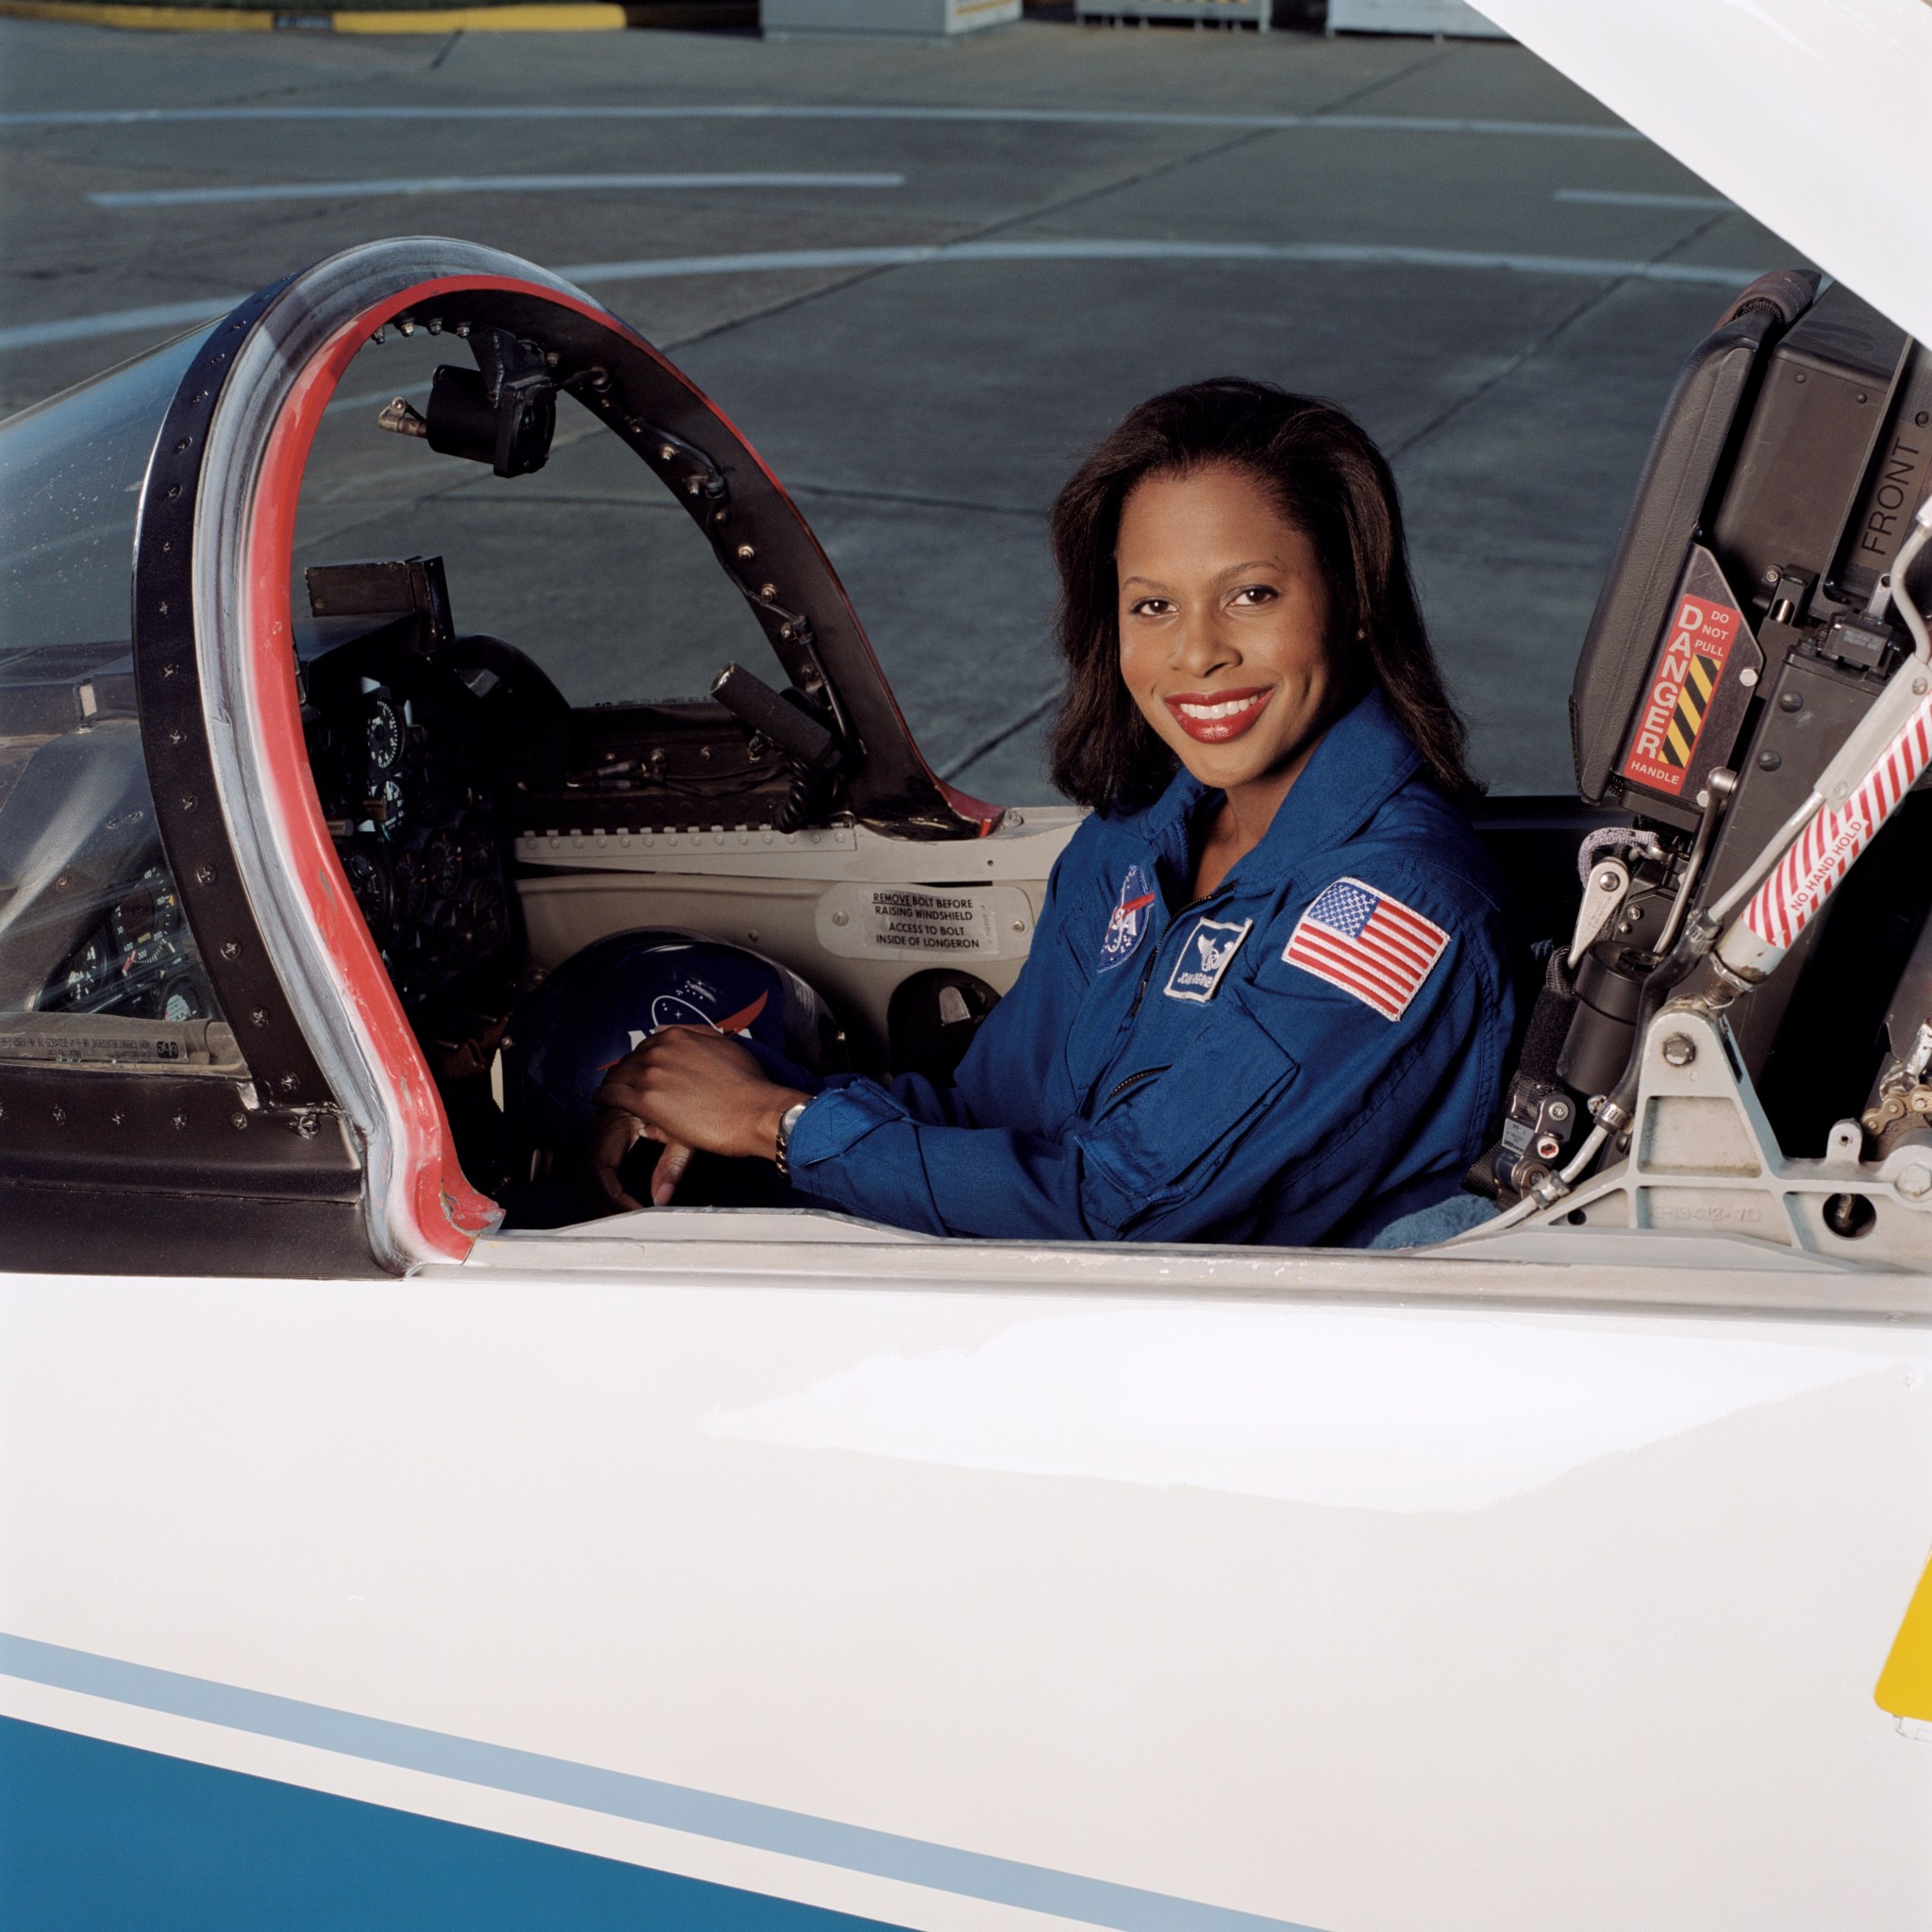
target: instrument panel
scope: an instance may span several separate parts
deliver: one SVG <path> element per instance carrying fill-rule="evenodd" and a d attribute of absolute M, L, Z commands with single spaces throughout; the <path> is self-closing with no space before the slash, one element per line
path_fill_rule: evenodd
<path fill-rule="evenodd" d="M 385 667 L 358 652 L 360 669 L 322 661 L 309 668 L 305 724 L 312 768 L 327 824 L 355 897 L 405 1007 L 414 1007 L 499 953 L 512 935 L 510 905 L 487 772 L 459 715 L 469 695 L 455 678 L 440 679 L 418 662 Z"/>
<path fill-rule="evenodd" d="M 164 864 L 149 864 L 109 907 L 106 915 L 64 961 L 34 1003 L 38 1011 L 112 1015 L 176 1022 L 210 1017 L 217 1011 L 212 991 L 203 972 L 172 878 Z"/>

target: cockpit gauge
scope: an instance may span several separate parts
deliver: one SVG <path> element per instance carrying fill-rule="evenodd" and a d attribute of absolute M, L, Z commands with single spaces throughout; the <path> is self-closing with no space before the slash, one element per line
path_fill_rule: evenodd
<path fill-rule="evenodd" d="M 110 931 L 116 946 L 125 951 L 134 949 L 149 939 L 157 929 L 158 894 L 153 886 L 158 874 L 152 870 L 112 908 L 109 917 Z"/>
<path fill-rule="evenodd" d="M 373 703 L 366 720 L 366 741 L 371 767 L 377 772 L 390 772 L 399 760 L 403 747 L 403 727 L 393 705 L 387 698 L 377 698 Z"/>
<path fill-rule="evenodd" d="M 415 851 L 404 850 L 394 854 L 391 868 L 394 910 L 405 922 L 413 922 L 423 914 L 428 896 L 427 871 L 421 857 Z"/>
<path fill-rule="evenodd" d="M 439 898 L 448 898 L 456 892 L 461 881 L 463 866 L 462 848 L 456 837 L 446 829 L 441 829 L 432 836 L 424 849 L 424 858 L 429 888 Z"/>
<path fill-rule="evenodd" d="M 344 870 L 356 901 L 376 942 L 381 945 L 388 936 L 394 908 L 394 888 L 391 870 L 379 853 L 359 849 L 344 855 Z"/>
<path fill-rule="evenodd" d="M 486 878 L 472 888 L 470 895 L 469 920 L 478 955 L 488 954 L 506 941 L 509 934 L 508 910 L 501 889 L 494 878 Z"/>
<path fill-rule="evenodd" d="M 436 946 L 440 960 L 445 967 L 454 969 L 472 956 L 476 941 L 468 907 L 460 900 L 451 900 L 440 909 L 436 923 Z"/>
<path fill-rule="evenodd" d="M 375 818 L 385 838 L 392 839 L 399 835 L 404 824 L 406 808 L 404 790 L 400 782 L 393 777 L 384 780 L 375 797 L 376 808 Z"/>
<path fill-rule="evenodd" d="M 194 979 L 185 974 L 167 982 L 160 996 L 158 1017 L 173 1024 L 203 1017 L 208 1010 L 208 1003 Z"/>
<path fill-rule="evenodd" d="M 498 863 L 499 848 L 494 829 L 481 814 L 473 812 L 463 822 L 460 828 L 462 861 L 465 872 L 474 879 L 494 874 Z"/>
<path fill-rule="evenodd" d="M 181 925 L 180 903 L 166 871 L 159 867 L 149 867 L 108 912 L 108 940 L 124 959 L 120 970 L 125 974 L 152 965 L 178 931 Z"/>

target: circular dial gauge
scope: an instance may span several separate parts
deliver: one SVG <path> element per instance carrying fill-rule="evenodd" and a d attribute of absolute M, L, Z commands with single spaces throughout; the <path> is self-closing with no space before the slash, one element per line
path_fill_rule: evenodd
<path fill-rule="evenodd" d="M 464 871 L 474 879 L 493 873 L 497 865 L 498 850 L 495 834 L 486 819 L 479 813 L 471 813 L 463 822 L 460 830 Z"/>
<path fill-rule="evenodd" d="M 462 876 L 462 850 L 458 841 L 447 829 L 436 831 L 425 847 L 424 856 L 429 887 L 438 897 L 449 897 L 457 891 Z"/>
<path fill-rule="evenodd" d="M 382 810 L 380 827 L 385 837 L 393 839 L 402 831 L 405 816 L 405 798 L 402 787 L 398 780 L 392 777 L 384 781 L 377 795 Z"/>
<path fill-rule="evenodd" d="M 352 851 L 344 857 L 344 870 L 354 895 L 373 936 L 380 945 L 387 937 L 392 910 L 393 897 L 392 881 L 379 856 L 366 851 Z"/>
<path fill-rule="evenodd" d="M 452 900 L 441 908 L 436 921 L 438 958 L 445 971 L 454 971 L 467 961 L 475 950 L 475 937 L 468 908 L 461 900 Z"/>
<path fill-rule="evenodd" d="M 148 877 L 144 876 L 127 895 L 111 910 L 110 927 L 114 942 L 125 950 L 132 949 L 151 938 L 157 926 L 158 895 L 152 888 Z"/>
<path fill-rule="evenodd" d="M 395 910 L 404 922 L 412 922 L 420 917 L 427 901 L 428 886 L 426 872 L 421 858 L 413 851 L 405 850 L 395 855 L 391 867 L 391 875 Z"/>
<path fill-rule="evenodd" d="M 486 880 L 471 890 L 470 921 L 479 955 L 492 952 L 508 938 L 508 911 L 500 890 L 493 880 Z"/>
<path fill-rule="evenodd" d="M 201 991 L 192 977 L 184 974 L 168 982 L 160 994 L 158 1017 L 170 1022 L 182 1022 L 204 1016 L 205 1004 Z"/>
<path fill-rule="evenodd" d="M 403 740 L 402 726 L 393 705 L 387 698 L 377 698 L 372 706 L 366 720 L 366 741 L 371 765 L 377 771 L 386 772 L 393 768 L 401 755 Z"/>

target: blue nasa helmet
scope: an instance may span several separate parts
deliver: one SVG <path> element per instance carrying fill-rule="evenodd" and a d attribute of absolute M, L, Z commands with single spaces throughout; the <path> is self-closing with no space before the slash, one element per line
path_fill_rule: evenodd
<path fill-rule="evenodd" d="M 808 984 L 785 967 L 745 948 L 655 928 L 612 935 L 579 951 L 528 994 L 511 1017 L 503 1044 L 505 1110 L 537 1146 L 565 1147 L 580 1141 L 595 1112 L 592 1097 L 613 1067 L 654 1031 L 674 1024 L 706 1025 L 749 1041 L 774 1073 L 817 1074 L 838 1029 L 828 1010 Z"/>

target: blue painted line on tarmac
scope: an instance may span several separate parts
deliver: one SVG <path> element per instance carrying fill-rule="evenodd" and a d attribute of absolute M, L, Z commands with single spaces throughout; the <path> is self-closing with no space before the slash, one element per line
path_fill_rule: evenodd
<path fill-rule="evenodd" d="M 906 267 L 958 262 L 1189 261 L 1273 263 L 1342 267 L 1400 267 L 1468 272 L 1499 272 L 1609 281 L 1631 279 L 1663 284 L 1733 290 L 1743 287 L 1763 272 L 1755 267 L 1372 244 L 1198 242 L 1156 240 L 1071 238 L 777 251 L 728 255 L 658 258 L 560 267 L 557 274 L 587 288 L 608 283 L 729 275 Z M 236 295 L 0 328 L 0 352 L 152 329 L 180 327 L 218 317 L 243 298 Z"/>
<path fill-rule="evenodd" d="M 87 198 L 94 206 L 108 208 L 140 208 L 262 203 L 312 199 L 483 193 L 803 189 L 891 189 L 906 186 L 906 175 L 895 173 L 715 172 L 403 176 L 342 181 L 322 181 L 91 193 Z"/>
<path fill-rule="evenodd" d="M 1610 190 L 1563 189 L 1554 192 L 1553 199 L 1559 203 L 1613 207 L 1696 210 L 1728 210 L 1737 206 L 1725 197 L 1708 194 L 1630 192 Z"/>
<path fill-rule="evenodd" d="M 331 1752 L 963 1896 L 1127 1932 L 1316 1932 L 1306 1925 L 935 1843 L 146 1666 L 10 1634 L 0 1634 L 0 1673 L 62 1690 Z"/>
<path fill-rule="evenodd" d="M 92 126 L 260 122 L 325 122 L 605 121 L 632 122 L 708 120 L 965 124 L 1397 132 L 1635 142 L 1645 138 L 1626 125 L 1340 113 L 1282 114 L 907 106 L 715 104 L 394 105 L 323 105 L 17 111 L 0 114 L 0 126 Z"/>

